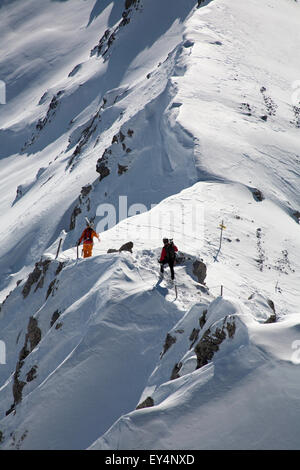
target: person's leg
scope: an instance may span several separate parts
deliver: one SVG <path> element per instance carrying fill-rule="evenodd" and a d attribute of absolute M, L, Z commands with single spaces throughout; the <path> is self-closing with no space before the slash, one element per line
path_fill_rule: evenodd
<path fill-rule="evenodd" d="M 161 265 L 160 270 L 161 274 L 165 273 L 164 272 L 164 265 L 167 264 L 167 261 L 164 260 L 161 264 L 160 262 L 160 267 Z"/>
<path fill-rule="evenodd" d="M 88 247 L 88 257 L 91 257 L 92 256 L 93 244 L 89 244 Z"/>
<path fill-rule="evenodd" d="M 93 245 L 91 244 L 84 244 L 83 247 L 83 257 L 86 258 L 91 257 L 92 255 L 92 251 Z"/>
<path fill-rule="evenodd" d="M 87 253 L 87 245 L 85 244 L 83 244 L 83 250 L 82 248 L 83 258 L 86 258 L 88 256 Z"/>
<path fill-rule="evenodd" d="M 174 261 L 169 261 L 169 265 L 171 274 L 171 278 L 173 281 L 175 276 L 174 271 Z"/>

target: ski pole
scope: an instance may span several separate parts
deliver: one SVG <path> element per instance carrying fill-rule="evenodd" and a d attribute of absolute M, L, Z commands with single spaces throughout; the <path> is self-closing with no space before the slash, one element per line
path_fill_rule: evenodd
<path fill-rule="evenodd" d="M 59 242 L 58 248 L 57 251 L 55 258 L 56 260 L 57 258 L 60 250 L 62 239 L 62 237 Z"/>

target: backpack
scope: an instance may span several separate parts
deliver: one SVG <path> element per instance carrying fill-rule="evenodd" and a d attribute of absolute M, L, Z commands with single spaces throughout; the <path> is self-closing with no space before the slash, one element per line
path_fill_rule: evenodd
<path fill-rule="evenodd" d="M 174 261 L 176 257 L 175 251 L 174 248 L 173 241 L 165 246 L 166 258 L 169 261 Z"/>

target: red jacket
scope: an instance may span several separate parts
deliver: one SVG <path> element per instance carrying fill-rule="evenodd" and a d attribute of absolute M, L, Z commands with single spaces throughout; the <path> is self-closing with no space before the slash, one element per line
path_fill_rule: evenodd
<path fill-rule="evenodd" d="M 161 261 L 163 261 L 165 259 L 166 255 L 165 245 L 162 249 L 160 260 Z M 174 251 L 177 252 L 178 250 L 178 248 L 173 244 Z"/>
<path fill-rule="evenodd" d="M 97 237 L 99 241 L 99 237 L 97 233 L 92 229 L 87 227 L 82 233 L 82 234 L 78 242 L 79 245 L 83 240 L 84 244 L 93 244 L 93 237 Z"/>

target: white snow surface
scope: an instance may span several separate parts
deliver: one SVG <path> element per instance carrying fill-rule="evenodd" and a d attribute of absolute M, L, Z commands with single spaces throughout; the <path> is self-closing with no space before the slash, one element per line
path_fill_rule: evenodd
<path fill-rule="evenodd" d="M 0 381 L 0 449 L 90 449 L 95 450 L 152 449 L 299 449 L 300 424 L 300 355 L 299 236 L 300 198 L 299 194 L 300 62 L 297 46 L 300 42 L 300 4 L 292 0 L 205 0 L 198 9 L 195 0 L 135 0 L 126 11 L 124 0 L 24 0 L 0 1 L 0 77 L 6 86 L 6 104 L 0 104 Z M 183 260 L 175 266 L 175 285 L 171 282 L 168 267 L 161 280 L 158 261 L 163 236 L 173 238 Z M 77 258 L 76 244 L 85 225 L 85 216 L 94 221 L 101 239 L 95 241 L 92 259 Z M 204 285 L 200 285 L 193 271 L 193 262 L 202 259 L 208 269 Z M 117 251 L 127 241 L 133 241 L 133 252 Z M 101 177 L 95 168 L 101 164 L 110 171 Z M 135 409 L 146 400 L 151 406 Z M 220 223 L 225 225 L 220 245 Z"/>

